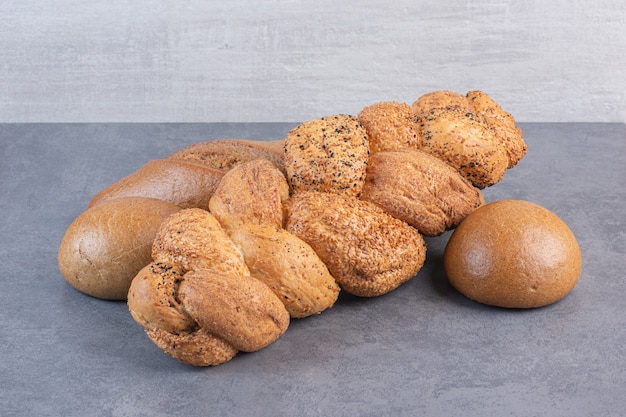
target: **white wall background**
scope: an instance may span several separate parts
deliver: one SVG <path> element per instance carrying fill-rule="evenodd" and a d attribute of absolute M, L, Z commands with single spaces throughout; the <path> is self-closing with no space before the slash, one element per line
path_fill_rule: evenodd
<path fill-rule="evenodd" d="M 357 113 L 363 106 L 387 99 L 410 103 L 421 94 L 441 88 L 464 92 L 474 88 L 486 91 L 521 122 L 568 121 L 626 122 L 626 3 L 622 0 L 452 0 L 448 1 L 392 0 L 338 1 L 183 0 L 179 1 L 124 0 L 90 1 L 66 0 L 0 0 L 0 122 L 191 122 L 300 121 L 336 113 Z"/>

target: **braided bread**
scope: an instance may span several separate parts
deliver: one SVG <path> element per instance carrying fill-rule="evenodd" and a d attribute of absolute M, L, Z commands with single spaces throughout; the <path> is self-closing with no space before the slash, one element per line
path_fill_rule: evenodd
<path fill-rule="evenodd" d="M 423 95 L 413 103 L 383 102 L 364 107 L 357 116 L 338 114 L 307 121 L 290 130 L 283 140 L 264 142 L 231 139 L 201 142 L 183 148 L 160 160 L 150 161 L 134 173 L 103 189 L 90 203 L 94 208 L 115 201 L 123 204 L 131 198 L 146 198 L 163 206 L 159 219 L 151 223 L 151 249 L 142 269 L 123 260 L 116 268 L 132 266 L 134 275 L 126 296 L 130 314 L 156 346 L 180 362 L 200 366 L 215 366 L 230 360 L 240 351 L 254 352 L 276 341 L 287 329 L 291 320 L 322 313 L 337 303 L 341 290 L 359 297 L 375 297 L 391 292 L 417 275 L 425 262 L 427 249 L 423 236 L 437 236 L 454 227 L 484 202 L 480 189 L 497 183 L 526 154 L 526 146 L 512 117 L 482 91 L 470 91 L 466 96 L 446 90 Z M 108 245 L 116 246 L 123 228 L 110 235 Z M 71 270 L 59 257 L 63 274 Z M 63 243 L 59 254 L 68 252 Z M 98 281 L 92 274 L 85 279 Z"/>

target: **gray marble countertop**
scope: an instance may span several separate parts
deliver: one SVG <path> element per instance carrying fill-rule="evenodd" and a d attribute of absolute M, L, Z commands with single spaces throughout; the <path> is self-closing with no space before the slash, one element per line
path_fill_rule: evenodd
<path fill-rule="evenodd" d="M 503 181 L 483 191 L 487 201 L 511 198 L 531 200 L 557 213 L 577 235 L 583 254 L 583 269 L 578 285 L 563 301 L 534 310 L 507 310 L 475 304 L 451 288 L 442 270 L 442 254 L 449 234 L 427 240 L 429 257 L 419 275 L 392 293 L 372 300 L 342 295 L 335 307 L 317 316 L 295 321 L 278 341 L 257 353 L 240 354 L 231 361 L 215 368 L 195 368 L 182 364 L 162 353 L 133 321 L 124 302 L 105 301 L 86 296 L 66 284 L 57 269 L 56 252 L 66 228 L 100 189 L 155 159 L 196 141 L 222 138 L 281 139 L 294 124 L 1 124 L 0 131 L 0 257 L 2 264 L 0 303 L 0 414 L 8 416 L 418 416 L 623 416 L 626 409 L 626 130 L 624 124 L 522 124 L 530 151 L 517 167 L 507 172 Z"/>

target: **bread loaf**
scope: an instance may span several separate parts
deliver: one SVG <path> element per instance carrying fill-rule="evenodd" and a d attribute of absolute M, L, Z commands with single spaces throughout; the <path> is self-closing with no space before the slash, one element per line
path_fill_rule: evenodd
<path fill-rule="evenodd" d="M 514 167 L 525 154 L 527 148 L 520 129 L 516 126 L 513 118 L 485 93 L 477 90 L 468 92 L 466 96 L 445 90 L 425 94 L 413 102 L 412 108 L 418 123 L 421 137 L 420 149 L 430 153 L 446 162 L 456 169 L 476 187 L 484 188 L 499 182 L 508 168 Z"/>
<path fill-rule="evenodd" d="M 155 236 L 152 248 L 152 258 L 155 262 L 159 262 L 180 268 L 185 273 L 190 270 L 205 269 L 224 274 L 233 275 L 249 275 L 250 272 L 242 256 L 215 218 L 208 211 L 197 208 L 191 208 L 182 210 L 168 217 L 161 225 Z"/>
<path fill-rule="evenodd" d="M 418 274 L 426 258 L 426 246 L 422 235 L 437 236 L 460 225 L 453 242 L 461 241 L 464 234 L 471 235 L 464 226 L 484 202 L 479 189 L 493 185 L 526 154 L 526 146 L 512 116 L 482 91 L 471 91 L 464 95 L 444 90 L 420 96 L 412 105 L 388 101 L 364 107 L 357 116 L 340 114 L 307 121 L 293 128 L 284 139 L 267 142 L 233 139 L 198 142 L 145 165 L 96 194 L 85 213 L 70 226 L 59 251 L 59 265 L 66 279 L 79 290 L 101 298 L 127 299 L 130 314 L 159 348 L 184 363 L 200 366 L 218 365 L 231 359 L 240 351 L 252 352 L 265 347 L 284 334 L 292 318 L 304 318 L 333 307 L 341 289 L 356 296 L 373 297 L 389 293 Z M 477 266 L 459 263 L 467 253 L 462 250 L 481 244 L 480 236 L 460 245 L 451 242 L 446 249 L 446 269 L 458 290 L 482 302 L 508 306 L 535 306 L 563 295 L 574 281 L 575 265 L 556 283 L 532 283 L 530 288 L 538 295 L 544 287 L 553 289 L 539 298 L 520 293 L 505 294 L 495 275 L 517 279 L 512 265 L 483 279 L 483 299 L 471 292 L 476 288 L 463 269 Z M 515 246 L 516 242 L 503 239 L 490 251 Z M 489 259 L 495 263 L 507 258 L 500 252 Z"/>
<path fill-rule="evenodd" d="M 514 119 L 511 114 L 503 110 L 501 106 L 497 103 L 488 95 L 481 91 L 476 90 L 469 91 L 466 95 L 471 105 L 473 111 L 485 117 L 486 122 L 490 127 L 503 146 L 507 154 L 509 160 L 508 169 L 513 168 L 525 155 L 527 151 L 527 146 L 522 137 L 522 131 L 516 124 Z"/>
<path fill-rule="evenodd" d="M 206 208 L 211 197 L 224 173 L 216 169 L 181 160 L 167 159 L 149 161 L 136 171 L 110 185 L 101 191 L 90 201 L 89 208 L 100 202 L 123 197 L 148 197 L 167 201 L 182 208 L 199 207 Z"/>
<path fill-rule="evenodd" d="M 58 251 L 58 265 L 61 273 L 67 282 L 79 291 L 98 298 L 113 300 L 125 300 L 131 281 L 138 272 L 151 261 L 151 251 L 152 243 L 161 223 L 170 215 L 181 209 L 167 201 L 141 197 L 129 197 L 103 202 L 88 209 L 77 217 L 66 230 Z"/>
<path fill-rule="evenodd" d="M 219 274 L 203 269 L 187 272 L 178 288 L 178 297 L 186 310 L 202 328 L 226 341 L 240 351 L 252 352 L 263 348 L 272 343 L 285 332 L 289 324 L 289 315 L 284 306 L 275 294 L 263 283 L 249 276 Z"/>
<path fill-rule="evenodd" d="M 578 280 L 582 265 L 580 249 L 574 235 L 567 225 L 554 213 L 534 203 L 518 200 L 503 200 L 487 204 L 468 215 L 452 234 L 444 252 L 444 267 L 450 282 L 454 287 L 469 298 L 485 304 L 510 308 L 529 308 L 546 306 L 563 298 L 572 290 Z"/>
<path fill-rule="evenodd" d="M 180 303 L 178 293 L 179 286 L 183 279 L 183 271 L 173 266 L 160 263 L 151 263 L 142 269 L 132 281 L 128 294 L 128 305 L 131 315 L 135 321 L 145 329 L 147 335 L 158 347 L 171 356 L 184 363 L 199 366 L 205 366 L 218 365 L 231 359 L 237 354 L 238 350 L 228 342 L 202 328 L 188 313 L 184 305 Z"/>

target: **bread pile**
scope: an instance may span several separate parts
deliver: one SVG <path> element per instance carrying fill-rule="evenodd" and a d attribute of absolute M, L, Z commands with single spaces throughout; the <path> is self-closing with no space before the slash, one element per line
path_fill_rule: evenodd
<path fill-rule="evenodd" d="M 201 366 L 218 365 L 243 352 L 257 351 L 276 340 L 287 330 L 290 320 L 320 313 L 334 305 L 341 290 L 360 297 L 374 297 L 388 293 L 414 277 L 425 262 L 426 248 L 423 236 L 437 236 L 453 228 L 484 202 L 480 189 L 496 184 L 525 155 L 527 148 L 512 116 L 481 91 L 470 91 L 465 95 L 440 90 L 418 98 L 412 105 L 386 101 L 363 108 L 357 116 L 340 114 L 307 121 L 291 130 L 284 139 L 270 142 L 228 139 L 196 143 L 159 160 L 152 161 L 98 193 L 87 208 L 69 227 L 59 249 L 59 267 L 66 280 L 80 291 L 103 299 L 127 299 L 130 313 L 156 345 L 181 362 Z"/>

